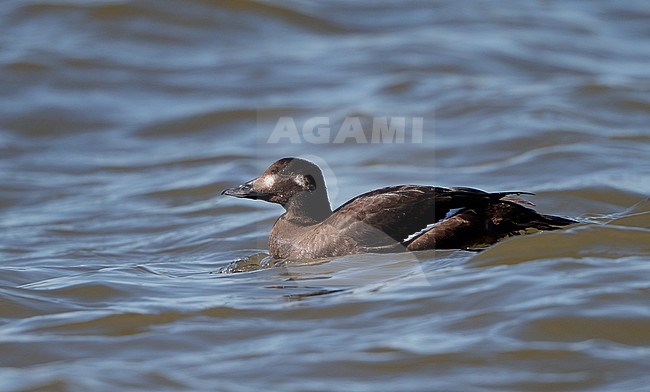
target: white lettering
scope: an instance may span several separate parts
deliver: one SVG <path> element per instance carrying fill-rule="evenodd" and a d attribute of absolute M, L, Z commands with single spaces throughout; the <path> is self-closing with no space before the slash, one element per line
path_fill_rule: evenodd
<path fill-rule="evenodd" d="M 345 143 L 346 140 L 350 138 L 355 139 L 357 144 L 363 144 L 367 143 L 367 139 L 363 131 L 363 128 L 360 119 L 357 117 L 346 117 L 341 126 L 338 133 L 333 142 L 334 143 Z"/>
<path fill-rule="evenodd" d="M 386 117 L 375 117 L 373 120 L 373 127 L 371 141 L 373 143 L 379 143 L 380 141 L 384 143 L 404 143 L 405 139 L 406 117 L 392 117 L 390 123 Z"/>
<path fill-rule="evenodd" d="M 413 117 L 412 120 L 412 130 L 411 135 L 412 133 L 411 143 L 414 144 L 419 144 L 423 143 L 423 125 L 424 119 L 421 117 Z"/>
<path fill-rule="evenodd" d="M 302 129 L 304 138 L 306 142 L 310 143 L 319 144 L 328 143 L 330 139 L 329 117 L 314 117 L 308 119 L 304 124 Z"/>
<path fill-rule="evenodd" d="M 289 142 L 293 144 L 297 144 L 301 142 L 299 133 L 295 123 L 292 117 L 280 117 L 266 143 L 275 144 L 279 143 L 281 139 L 285 138 L 289 139 Z"/>

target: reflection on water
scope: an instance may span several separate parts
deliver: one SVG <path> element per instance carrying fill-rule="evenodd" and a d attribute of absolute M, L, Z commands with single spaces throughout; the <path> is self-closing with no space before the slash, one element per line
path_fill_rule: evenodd
<path fill-rule="evenodd" d="M 183 6 L 162 2 L 33 0 L 0 4 L 0 22 L 4 29 L 0 59 L 0 360 L 0 390 L 333 390 L 645 390 L 650 380 L 650 262 L 650 150 L 649 17 L 644 2 L 508 2 L 502 3 L 414 2 L 186 1 Z M 481 252 L 436 251 L 394 255 L 357 255 L 313 263 L 277 263 L 267 256 L 267 232 L 282 211 L 277 206 L 218 197 L 220 190 L 254 177 L 279 157 L 301 155 L 325 164 L 334 207 L 365 191 L 393 184 L 414 183 L 532 191 L 539 211 L 578 218 L 582 223 L 566 230 L 511 238 Z M 368 122 L 377 117 L 423 118 L 423 143 L 266 143 L 274 126 L 283 115 L 297 120 L 326 116 L 334 133 L 349 116 Z"/>

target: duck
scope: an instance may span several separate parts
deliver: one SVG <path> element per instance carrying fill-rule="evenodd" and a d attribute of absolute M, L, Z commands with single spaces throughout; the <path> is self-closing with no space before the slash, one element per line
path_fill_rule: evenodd
<path fill-rule="evenodd" d="M 324 177 L 321 170 L 316 164 L 302 158 L 288 157 L 275 161 L 260 176 L 235 187 L 222 190 L 221 195 L 264 201 L 281 205 L 285 211 L 274 224 L 269 235 L 269 254 L 276 259 L 320 259 L 362 253 L 386 253 L 409 252 L 437 249 L 482 249 L 510 236 L 545 230 L 555 230 L 576 223 L 573 219 L 557 216 L 540 214 L 530 207 L 532 203 L 518 196 L 534 194 L 522 191 L 504 192 L 489 192 L 467 187 L 445 187 L 418 185 L 399 185 L 380 188 L 355 197 L 334 210 L 331 209 Z"/>

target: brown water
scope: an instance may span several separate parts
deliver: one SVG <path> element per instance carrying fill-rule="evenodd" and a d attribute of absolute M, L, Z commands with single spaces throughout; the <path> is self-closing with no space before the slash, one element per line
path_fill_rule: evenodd
<path fill-rule="evenodd" d="M 437 1 L 390 2 L 376 1 L 48 1 L 4 1 L 0 6 L 0 258 L 0 391 L 160 390 L 415 391 L 649 391 L 650 377 L 650 14 L 646 1 Z M 252 178 L 277 158 L 295 154 L 325 162 L 334 207 L 360 193 L 383 186 L 406 183 L 473 186 L 487 190 L 528 190 L 540 211 L 579 218 L 582 223 L 567 230 L 513 238 L 482 252 L 449 251 L 343 257 L 319 264 L 290 263 L 273 267 L 266 253 L 267 233 L 282 209 L 265 203 L 219 197 L 219 190 Z M 292 143 L 267 144 L 273 125 L 282 115 L 300 119 L 325 115 L 335 131 L 346 116 L 424 118 L 422 143 Z"/>

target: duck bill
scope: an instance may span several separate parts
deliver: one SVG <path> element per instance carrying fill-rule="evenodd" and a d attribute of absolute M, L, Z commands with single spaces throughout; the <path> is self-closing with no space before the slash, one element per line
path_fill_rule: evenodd
<path fill-rule="evenodd" d="M 252 182 L 255 180 L 252 180 L 236 187 L 226 189 L 221 192 L 222 195 L 232 196 L 234 197 L 241 198 L 258 199 L 262 199 L 266 198 L 266 194 L 255 191 L 252 186 Z"/>

